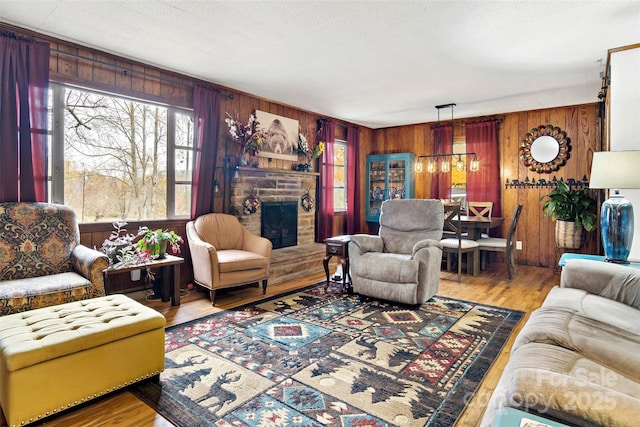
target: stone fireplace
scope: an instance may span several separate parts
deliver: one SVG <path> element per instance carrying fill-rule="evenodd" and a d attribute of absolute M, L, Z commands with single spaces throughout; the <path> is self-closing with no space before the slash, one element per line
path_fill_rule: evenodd
<path fill-rule="evenodd" d="M 260 168 L 238 167 L 238 179 L 231 183 L 231 212 L 250 232 L 270 239 L 274 245 L 271 258 L 269 285 L 271 285 L 311 274 L 323 272 L 322 262 L 325 255 L 325 244 L 315 243 L 315 227 L 318 173 Z M 263 216 L 271 216 L 273 209 L 280 222 L 280 209 L 285 205 L 291 217 L 295 217 L 292 224 L 286 226 L 286 232 L 280 226 L 280 239 L 284 239 L 284 245 L 280 246 L 280 242 L 275 241 L 278 237 L 271 236 L 271 225 L 265 230 L 263 226 Z M 259 201 L 259 207 L 252 213 L 248 214 L 243 211 L 244 203 L 254 195 Z M 304 195 L 315 202 L 310 210 L 303 208 L 302 199 Z M 295 235 L 291 232 L 295 222 Z"/>
<path fill-rule="evenodd" d="M 297 213 L 297 241 L 293 245 L 307 244 L 315 242 L 315 203 L 312 210 L 307 211 L 302 206 L 302 197 L 308 192 L 311 198 L 316 202 L 316 185 L 319 173 L 245 167 L 238 167 L 239 180 L 231 183 L 231 211 L 248 230 L 255 234 L 262 235 L 262 216 L 264 212 L 264 203 L 281 202 L 287 202 L 292 206 L 296 205 Z M 260 206 L 253 214 L 247 214 L 243 212 L 246 200 L 254 193 L 260 202 Z"/>

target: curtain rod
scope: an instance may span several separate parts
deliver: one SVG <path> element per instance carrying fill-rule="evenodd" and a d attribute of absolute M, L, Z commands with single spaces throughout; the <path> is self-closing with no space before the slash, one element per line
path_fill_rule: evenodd
<path fill-rule="evenodd" d="M 123 71 L 125 75 L 129 73 L 142 76 L 146 78 L 150 78 L 169 83 L 183 86 L 189 88 L 194 88 L 194 85 L 190 83 L 186 83 L 168 78 L 147 73 L 133 69 L 131 69 L 115 64 L 93 58 L 87 57 L 72 53 L 59 50 L 60 49 L 51 49 L 51 52 L 58 54 L 67 56 L 89 62 L 114 68 L 115 69 Z M 233 94 L 220 94 L 229 99 L 235 99 Z"/>

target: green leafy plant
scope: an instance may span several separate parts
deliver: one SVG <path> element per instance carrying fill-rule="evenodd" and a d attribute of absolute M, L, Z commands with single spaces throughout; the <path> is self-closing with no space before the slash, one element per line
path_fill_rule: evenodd
<path fill-rule="evenodd" d="M 173 231 L 164 230 L 160 229 L 152 230 L 147 227 L 141 227 L 142 236 L 137 243 L 137 248 L 141 253 L 145 253 L 155 258 L 156 258 L 165 254 L 160 253 L 161 242 L 166 241 L 167 246 L 171 251 L 174 254 L 180 253 L 181 249 L 180 246 L 184 241 L 181 236 L 180 236 Z"/>
<path fill-rule="evenodd" d="M 544 217 L 551 217 L 552 220 L 557 220 L 574 222 L 577 226 L 581 224 L 587 232 L 595 229 L 597 224 L 597 201 L 590 196 L 588 188 L 572 189 L 563 181 L 557 181 L 557 187 L 551 191 L 548 195 L 542 196 L 540 200 L 546 200 L 543 206 Z"/>
<path fill-rule="evenodd" d="M 109 237 L 102 243 L 101 251 L 107 255 L 109 259 L 110 265 L 114 268 L 126 267 L 143 263 L 146 261 L 145 257 L 138 252 L 136 241 L 144 232 L 141 227 L 136 234 L 129 233 L 126 228 L 129 223 L 122 221 L 114 221 L 112 224 L 114 228 Z"/>

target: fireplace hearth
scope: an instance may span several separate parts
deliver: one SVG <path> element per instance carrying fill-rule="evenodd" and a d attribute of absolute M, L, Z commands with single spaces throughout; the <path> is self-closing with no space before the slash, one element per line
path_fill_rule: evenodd
<path fill-rule="evenodd" d="M 282 201 L 280 202 L 263 202 L 261 208 L 262 212 L 261 219 L 261 235 L 271 241 L 274 249 L 288 247 L 297 245 L 298 211 L 297 202 L 293 201 Z"/>

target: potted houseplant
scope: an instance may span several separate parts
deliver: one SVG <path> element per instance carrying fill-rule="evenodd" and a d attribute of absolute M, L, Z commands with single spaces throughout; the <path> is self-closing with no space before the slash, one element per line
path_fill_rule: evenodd
<path fill-rule="evenodd" d="M 144 229 L 139 229 L 137 234 L 131 234 L 126 230 L 127 222 L 121 221 L 114 221 L 112 224 L 114 228 L 109 237 L 102 243 L 101 251 L 108 256 L 110 265 L 114 268 L 126 267 L 139 264 L 144 261 L 137 249 L 136 241 L 143 233 Z"/>
<path fill-rule="evenodd" d="M 544 217 L 549 217 L 556 222 L 556 243 L 558 247 L 576 249 L 582 247 L 582 230 L 591 231 L 595 229 L 597 225 L 597 201 L 590 196 L 588 187 L 573 189 L 563 181 L 557 181 L 557 187 L 551 191 L 548 195 L 542 197 L 541 200 L 546 200 L 543 206 Z"/>
<path fill-rule="evenodd" d="M 170 249 L 173 254 L 180 253 L 180 244 L 184 242 L 181 236 L 180 236 L 173 231 L 164 230 L 160 229 L 152 230 L 147 227 L 141 227 L 142 232 L 142 236 L 137 243 L 137 248 L 141 253 L 145 253 L 153 259 L 160 259 L 164 258 L 168 249 Z"/>

